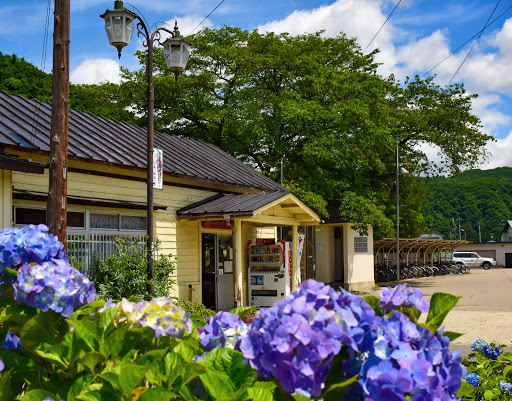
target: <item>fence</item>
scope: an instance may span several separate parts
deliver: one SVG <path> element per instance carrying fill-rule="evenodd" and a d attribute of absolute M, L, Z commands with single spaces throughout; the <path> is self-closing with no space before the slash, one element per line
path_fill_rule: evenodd
<path fill-rule="evenodd" d="M 82 265 L 78 269 L 83 273 L 89 273 L 92 268 L 94 268 L 95 261 L 105 259 L 114 253 L 116 246 L 116 239 L 130 235 L 128 234 L 120 236 L 119 234 L 89 233 L 67 233 L 67 239 L 66 252 L 68 259 L 71 263 L 76 262 L 80 263 Z M 140 243 L 142 247 L 146 245 L 144 243 Z M 131 237 L 134 238 L 138 236 L 136 235 Z"/>

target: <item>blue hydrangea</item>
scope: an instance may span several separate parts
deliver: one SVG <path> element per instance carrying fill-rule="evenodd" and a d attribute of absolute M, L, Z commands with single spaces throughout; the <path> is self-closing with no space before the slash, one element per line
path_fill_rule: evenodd
<path fill-rule="evenodd" d="M 512 392 L 512 384 L 509 383 L 502 380 L 501 382 L 500 380 L 500 385 L 499 385 L 501 390 L 504 391 Z"/>
<path fill-rule="evenodd" d="M 50 234 L 47 226 L 41 224 L 37 226 L 33 225 L 29 225 L 22 228 L 6 228 L 0 232 L 0 276 L 4 274 L 6 267 L 15 268 L 26 263 L 35 263 L 39 264 L 54 259 L 67 259 L 63 250 L 63 244 L 59 242 L 56 236 Z"/>
<path fill-rule="evenodd" d="M 265 378 L 275 377 L 286 392 L 291 393 L 297 392 L 316 396 L 320 395 L 326 378 L 329 372 L 334 356 L 340 352 L 342 345 L 346 345 L 353 356 L 364 344 L 372 341 L 372 328 L 376 321 L 376 317 L 372 308 L 360 298 L 345 291 L 338 293 L 328 286 L 313 280 L 307 280 L 290 296 L 269 308 L 262 308 L 251 323 L 247 333 L 240 342 L 240 349 L 247 362 Z"/>
<path fill-rule="evenodd" d="M 351 360 L 344 361 L 344 372 L 347 378 L 359 373 L 357 384 L 353 385 L 346 396 L 352 399 L 398 399 L 405 400 L 407 395 L 411 395 L 413 399 L 429 400 L 434 399 L 448 399 L 455 398 L 465 369 L 460 363 L 460 350 L 450 354 L 449 347 L 449 339 L 443 336 L 441 331 L 434 334 L 411 321 L 407 316 L 397 312 L 392 312 L 390 317 L 382 320 L 376 331 L 377 337 L 367 350 Z"/>
<path fill-rule="evenodd" d="M 23 264 L 19 269 L 16 281 L 13 285 L 14 291 L 14 296 L 17 301 L 26 303 L 30 306 L 38 308 L 45 312 L 51 309 L 65 317 L 70 317 L 74 310 L 83 305 L 94 301 L 96 292 L 94 285 L 89 279 L 86 274 L 82 274 L 68 263 L 66 259 L 53 259 L 38 265 Z"/>
<path fill-rule="evenodd" d="M 382 289 L 380 297 L 380 305 L 385 314 L 397 309 L 399 307 L 415 307 L 424 313 L 427 313 L 429 309 L 429 303 L 423 296 L 421 289 L 412 289 L 405 285 L 398 285 L 393 288 L 389 287 Z"/>
<path fill-rule="evenodd" d="M 490 345 L 485 341 L 481 339 L 477 339 L 472 345 L 471 347 L 473 351 L 477 352 L 482 351 L 483 347 Z"/>
<path fill-rule="evenodd" d="M 401 313 L 392 312 L 384 318 L 376 316 L 372 308 L 362 299 L 343 290 L 339 294 L 328 286 L 310 279 L 302 284 L 298 291 L 271 307 L 261 309 L 238 346 L 246 360 L 264 378 L 276 378 L 285 392 L 320 396 L 334 358 L 344 346 L 350 358 L 343 362 L 343 375 L 348 378 L 358 374 L 358 379 L 345 394 L 347 398 L 374 400 L 405 400 L 410 397 L 415 400 L 446 399 L 455 399 L 465 370 L 460 361 L 460 351 L 452 353 L 448 350 L 449 340 L 440 331 L 434 334 L 418 325 Z M 388 292 L 384 292 L 384 306 L 390 301 L 395 307 L 409 303 L 424 310 L 426 309 L 421 294 L 400 290 L 395 294 L 405 294 L 402 302 L 394 303 Z"/>
<path fill-rule="evenodd" d="M 481 350 L 484 356 L 488 358 L 493 360 L 498 358 L 497 357 L 500 355 L 500 349 L 498 346 L 492 347 L 488 345 L 487 346 L 483 346 Z"/>
<path fill-rule="evenodd" d="M 467 373 L 464 378 L 468 383 L 474 387 L 478 387 L 480 383 L 480 378 L 478 374 L 474 373 Z"/>
<path fill-rule="evenodd" d="M 247 332 L 249 326 L 240 319 L 238 315 L 223 311 L 219 311 L 214 317 L 206 317 L 206 325 L 197 329 L 200 336 L 201 345 L 202 344 L 208 352 L 217 347 L 226 347 L 235 349 L 241 339 Z"/>
<path fill-rule="evenodd" d="M 4 341 L 3 345 L 3 349 L 10 350 L 18 349 L 22 349 L 23 348 L 20 343 L 20 338 L 13 333 L 12 332 L 8 332 Z"/>

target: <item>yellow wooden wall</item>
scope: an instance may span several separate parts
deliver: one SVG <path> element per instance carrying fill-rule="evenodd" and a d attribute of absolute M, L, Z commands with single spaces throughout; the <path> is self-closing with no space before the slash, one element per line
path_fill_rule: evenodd
<path fill-rule="evenodd" d="M 165 185 L 163 190 L 154 190 L 154 204 L 166 206 L 167 210 L 158 210 L 154 211 L 155 229 L 155 235 L 161 242 L 161 253 L 170 254 L 176 257 L 177 263 L 177 270 L 174 278 L 177 282 L 173 296 L 178 295 L 188 300 L 189 283 L 193 285 L 193 298 L 198 302 L 201 293 L 200 288 L 200 265 L 199 261 L 200 245 L 199 222 L 177 221 L 175 210 L 207 198 L 217 193 L 208 191 Z M 70 172 L 68 176 L 68 195 L 142 202 L 146 202 L 146 183 L 137 181 Z M 15 189 L 34 191 L 46 193 L 48 189 L 48 171 L 43 175 L 39 175 L 27 173 L 13 172 L 12 185 Z M 84 207 L 79 206 L 78 209 L 88 209 L 146 214 L 145 210 L 135 210 L 114 208 Z M 67 209 L 72 209 L 75 205 L 69 205 Z M 17 203 L 38 203 L 21 201 Z"/>

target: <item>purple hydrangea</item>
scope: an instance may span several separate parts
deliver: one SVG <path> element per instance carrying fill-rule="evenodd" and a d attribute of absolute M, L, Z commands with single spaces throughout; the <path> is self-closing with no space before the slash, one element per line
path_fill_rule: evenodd
<path fill-rule="evenodd" d="M 4 368 L 5 366 L 1 357 L 0 358 L 0 373 Z"/>
<path fill-rule="evenodd" d="M 485 341 L 482 339 L 477 339 L 472 345 L 471 347 L 473 351 L 478 352 L 478 351 L 482 351 L 483 347 L 490 345 Z"/>
<path fill-rule="evenodd" d="M 412 289 L 405 285 L 398 285 L 393 288 L 389 287 L 382 289 L 380 297 L 380 305 L 385 314 L 397 309 L 399 307 L 415 307 L 423 313 L 427 313 L 429 309 L 429 303 L 423 296 L 421 289 Z"/>
<path fill-rule="evenodd" d="M 474 387 L 478 387 L 480 383 L 480 378 L 478 374 L 474 373 L 467 373 L 464 378 L 468 383 Z"/>
<path fill-rule="evenodd" d="M 94 285 L 89 279 L 86 274 L 81 273 L 73 267 L 64 259 L 53 259 L 53 260 L 32 266 L 26 263 L 22 265 L 19 269 L 16 281 L 13 285 L 14 289 L 14 296 L 17 301 L 26 303 L 30 306 L 38 308 L 45 312 L 51 309 L 65 317 L 70 317 L 74 310 L 83 305 L 94 301 L 96 292 Z"/>
<path fill-rule="evenodd" d="M 347 346 L 351 355 L 355 355 L 364 344 L 371 343 L 377 318 L 372 308 L 360 298 L 343 290 L 341 294 L 326 285 L 310 279 L 301 284 L 298 290 L 287 298 L 269 308 L 261 309 L 251 324 L 247 333 L 240 342 L 240 349 L 247 362 L 265 378 L 274 377 L 278 379 L 283 389 L 290 394 L 295 392 L 319 396 L 330 369 L 334 356 L 340 352 L 342 345 Z"/>
<path fill-rule="evenodd" d="M 487 346 L 483 346 L 481 350 L 484 356 L 488 358 L 493 360 L 498 358 L 497 357 L 500 355 L 500 349 L 498 346 L 492 347 L 488 345 Z"/>
<path fill-rule="evenodd" d="M 499 385 L 501 390 L 504 391 L 512 392 L 512 384 L 509 383 L 502 380 L 501 382 L 500 380 L 500 385 Z"/>
<path fill-rule="evenodd" d="M 37 226 L 31 224 L 20 229 L 16 228 L 6 228 L 0 232 L 0 276 L 5 272 L 6 267 L 15 268 L 26 263 L 35 263 L 39 264 L 54 259 L 63 259 L 67 260 L 63 248 L 63 244 L 59 242 L 56 236 L 50 234 L 47 226 L 41 224 Z"/>
<path fill-rule="evenodd" d="M 226 347 L 234 349 L 248 330 L 248 325 L 240 319 L 238 315 L 223 311 L 219 311 L 214 317 L 207 317 L 206 320 L 207 324 L 204 326 L 197 329 L 200 336 L 201 344 L 209 351 L 217 347 Z"/>
<path fill-rule="evenodd" d="M 5 338 L 3 345 L 3 349 L 10 350 L 18 349 L 22 349 L 23 348 L 20 343 L 20 338 L 11 332 L 8 332 Z"/>

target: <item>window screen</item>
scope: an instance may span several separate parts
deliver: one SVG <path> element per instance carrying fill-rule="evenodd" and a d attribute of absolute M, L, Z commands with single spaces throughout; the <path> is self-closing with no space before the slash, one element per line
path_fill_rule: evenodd
<path fill-rule="evenodd" d="M 354 252 L 357 253 L 367 253 L 368 251 L 368 238 L 366 237 L 355 237 L 354 240 Z"/>

